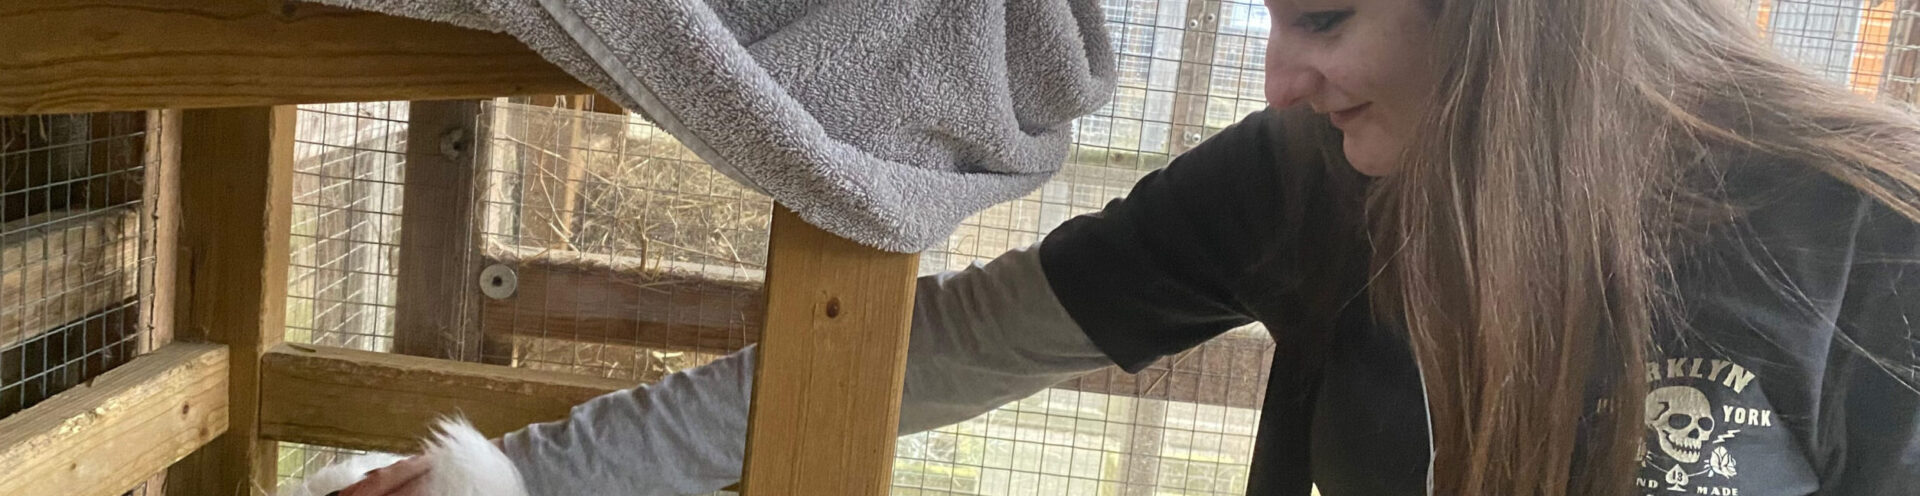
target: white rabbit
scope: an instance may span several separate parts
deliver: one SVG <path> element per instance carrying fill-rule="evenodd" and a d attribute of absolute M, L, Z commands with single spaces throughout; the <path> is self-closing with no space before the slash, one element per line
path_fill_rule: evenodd
<path fill-rule="evenodd" d="M 462 418 L 446 418 L 437 423 L 434 436 L 428 442 L 423 456 L 431 463 L 424 484 L 424 494 L 431 496 L 528 496 L 523 480 L 514 465 L 483 435 Z M 388 454 L 367 454 L 345 459 L 314 472 L 298 483 L 277 492 L 275 496 L 324 496 L 344 488 L 362 479 L 368 471 L 387 466 L 404 458 Z"/>

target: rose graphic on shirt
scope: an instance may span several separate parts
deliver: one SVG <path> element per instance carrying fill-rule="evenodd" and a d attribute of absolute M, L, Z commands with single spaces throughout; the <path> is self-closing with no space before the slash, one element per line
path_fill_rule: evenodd
<path fill-rule="evenodd" d="M 1724 477 L 1732 477 L 1737 475 L 1736 465 L 1736 461 L 1724 446 L 1717 446 L 1713 452 L 1709 464 L 1712 472 Z"/>

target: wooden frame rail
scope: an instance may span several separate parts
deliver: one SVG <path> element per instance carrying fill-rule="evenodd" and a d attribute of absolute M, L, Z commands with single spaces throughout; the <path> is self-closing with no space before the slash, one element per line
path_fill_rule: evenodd
<path fill-rule="evenodd" d="M 731 353 L 759 340 L 766 321 L 763 287 L 755 283 L 718 280 L 655 272 L 636 282 L 634 275 L 605 265 L 543 261 L 511 261 L 489 256 L 481 262 L 514 264 L 519 285 L 513 297 L 480 301 L 478 330 L 492 346 L 503 346 L 518 336 L 539 335 L 538 339 L 713 354 Z M 1267 337 L 1252 331 L 1235 331 L 1204 343 L 1194 349 L 1159 362 L 1134 375 L 1113 367 L 1055 386 L 1065 390 L 1142 397 L 1251 409 L 1259 408 L 1264 388 L 1263 373 L 1271 368 L 1264 350 L 1274 344 Z"/>
<path fill-rule="evenodd" d="M 509 36 L 384 15 L 281 0 L 14 0 L 0 3 L 0 81 L 0 114 L 53 113 L 207 107 L 252 106 L 351 101 L 467 99 L 522 94 L 574 94 L 592 91 Z"/>
<path fill-rule="evenodd" d="M 416 452 L 433 421 L 443 415 L 462 414 L 486 435 L 497 436 L 532 423 L 563 419 L 571 407 L 605 393 L 635 386 L 625 381 L 579 375 L 330 347 L 280 344 L 262 356 L 261 374 L 262 388 L 261 435 L 266 439 L 387 452 Z"/>
<path fill-rule="evenodd" d="M 117 495 L 187 456 L 227 430 L 229 418 L 229 355 L 227 347 L 209 344 L 173 343 L 104 374 L 91 383 L 60 394 L 24 412 L 0 420 L 0 470 L 0 495 Z"/>

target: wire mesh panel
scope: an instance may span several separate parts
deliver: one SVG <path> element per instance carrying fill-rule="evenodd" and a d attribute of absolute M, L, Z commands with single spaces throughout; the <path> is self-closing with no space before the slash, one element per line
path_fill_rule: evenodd
<path fill-rule="evenodd" d="M 338 461 L 357 455 L 369 453 L 365 451 L 282 442 L 279 447 L 276 475 L 276 484 L 281 487 L 304 480 L 308 475 Z"/>
<path fill-rule="evenodd" d="M 124 113 L 29 116 L 0 118 L 0 271 L 0 417 L 18 412 L 110 369 L 155 346 L 142 317 L 141 292 L 152 293 L 152 224 L 142 213 L 146 170 L 152 165 L 145 154 L 148 122 L 145 112 Z"/>
<path fill-rule="evenodd" d="M 1220 495 L 1244 493 L 1273 342 L 1256 326 L 1233 331 L 1206 345 L 1162 361 L 1136 375 L 1113 368 L 1074 380 L 957 425 L 902 438 L 897 445 L 895 495 Z M 1071 216 L 1097 211 L 1111 199 L 1124 196 L 1136 180 L 1265 104 L 1263 90 L 1267 12 L 1258 1 L 1198 1 L 1108 0 L 1102 3 L 1118 59 L 1118 89 L 1110 105 L 1076 122 L 1074 152 L 1062 172 L 1033 195 L 990 208 L 966 221 L 943 248 L 922 255 L 922 273 L 959 269 L 1036 242 Z"/>
<path fill-rule="evenodd" d="M 396 267 L 408 102 L 371 102 L 300 106 L 297 120 L 286 340 L 383 352 L 392 347 Z"/>
<path fill-rule="evenodd" d="M 763 279 L 772 204 L 769 198 L 720 176 L 662 130 L 631 116 L 583 111 L 589 102 L 551 98 L 528 103 L 498 102 L 484 107 L 482 117 L 492 130 L 485 158 L 481 209 L 483 262 L 489 269 L 512 276 L 514 287 L 482 299 L 479 322 L 489 344 L 485 359 L 529 368 L 572 371 L 644 381 L 719 357 L 755 340 L 760 313 L 759 286 Z"/>
<path fill-rule="evenodd" d="M 85 382 L 158 346 L 169 337 L 154 334 L 151 319 L 155 278 L 154 224 L 149 210 L 148 174 L 160 169 L 159 154 L 149 154 L 149 140 L 160 135 L 159 122 L 144 112 L 0 117 L 0 417 L 12 415 Z M 126 494 L 143 495 L 150 492 L 144 482 Z"/>
<path fill-rule="evenodd" d="M 327 345 L 371 351 L 388 351 L 393 347 L 396 266 L 408 108 L 408 102 L 368 102 L 300 106 L 297 115 L 285 341 Z M 280 443 L 278 462 L 280 481 L 297 478 L 354 451 L 292 443 Z"/>
<path fill-rule="evenodd" d="M 1758 26 L 1780 52 L 1833 82 L 1846 85 L 1858 93 L 1898 102 L 1913 103 L 1917 94 L 1916 76 L 1920 76 L 1920 53 L 1916 53 L 1916 45 L 1920 45 L 1915 28 L 1920 21 L 1920 4 L 1910 0 L 1756 0 L 1749 2 Z"/>

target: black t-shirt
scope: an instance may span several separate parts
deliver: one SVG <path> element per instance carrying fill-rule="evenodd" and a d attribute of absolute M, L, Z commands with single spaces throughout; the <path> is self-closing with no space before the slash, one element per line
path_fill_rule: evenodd
<path fill-rule="evenodd" d="M 1133 371 L 1246 323 L 1261 321 L 1274 334 L 1277 347 L 1248 492 L 1254 496 L 1305 495 L 1311 483 L 1328 495 L 1425 494 L 1431 452 L 1423 385 L 1403 333 L 1374 323 L 1365 298 L 1366 251 L 1357 219 L 1356 175 L 1298 158 L 1309 146 L 1280 129 L 1291 117 L 1268 111 L 1254 114 L 1141 180 L 1124 200 L 1113 201 L 1103 211 L 1071 220 L 1049 235 L 1039 248 L 1044 269 L 1057 297 L 1094 343 L 1123 367 Z M 1647 450 L 1637 485 L 1645 495 L 1691 494 L 1765 496 L 1815 494 L 1871 495 L 1920 494 L 1920 394 L 1901 381 L 1920 360 L 1920 262 L 1920 228 L 1854 189 L 1801 167 L 1751 168 L 1761 171 L 1729 179 L 1725 188 L 1747 211 L 1674 260 L 1683 325 L 1656 330 L 1657 352 L 1645 368 L 1650 391 L 1643 416 Z"/>

